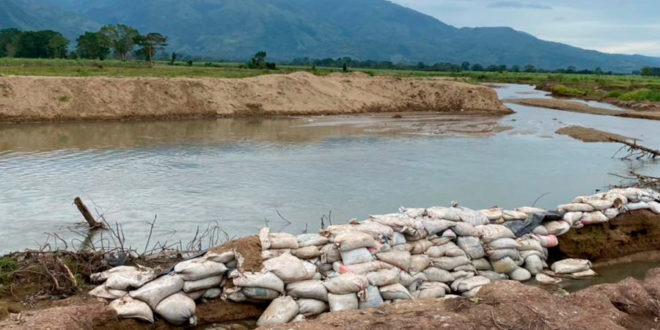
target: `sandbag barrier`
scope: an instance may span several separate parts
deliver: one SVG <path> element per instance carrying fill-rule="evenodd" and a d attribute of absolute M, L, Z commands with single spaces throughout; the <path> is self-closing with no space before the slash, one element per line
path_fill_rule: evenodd
<path fill-rule="evenodd" d="M 419 298 L 474 297 L 481 287 L 495 280 L 527 281 L 534 277 L 541 283 L 555 283 L 559 277 L 581 278 L 596 275 L 588 260 L 567 259 L 556 262 L 549 268 L 546 262 L 549 248 L 558 245 L 558 237 L 571 229 L 608 221 L 618 215 L 633 210 L 648 209 L 660 215 L 660 193 L 649 189 L 626 188 L 575 198 L 571 203 L 562 205 L 552 212 L 532 207 L 522 207 L 512 211 L 495 208 L 476 211 L 463 207 L 400 208 L 399 213 L 372 216 L 367 220 L 332 226 L 318 233 L 295 236 L 287 233 L 271 233 L 268 228 L 262 228 L 258 233 L 264 261 L 260 273 L 242 271 L 243 258 L 236 250 L 220 253 L 208 252 L 201 256 L 178 263 L 170 273 L 157 278 L 152 269 L 126 266 L 117 267 L 91 276 L 92 280 L 103 284 L 91 291 L 91 295 L 111 301 L 109 307 L 115 310 L 119 317 L 154 322 L 154 314 L 175 325 L 195 324 L 195 302 L 220 299 L 236 302 L 271 302 L 256 324 L 266 325 L 300 320 L 323 312 L 375 308 L 394 301 Z"/>

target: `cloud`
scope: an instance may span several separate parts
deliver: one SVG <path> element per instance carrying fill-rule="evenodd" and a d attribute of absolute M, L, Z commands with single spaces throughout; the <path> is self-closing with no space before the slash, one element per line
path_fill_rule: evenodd
<path fill-rule="evenodd" d="M 531 3 L 514 1 L 498 1 L 489 4 L 487 8 L 504 8 L 527 9 L 534 9 L 551 10 L 552 8 L 551 6 L 540 4 Z"/>

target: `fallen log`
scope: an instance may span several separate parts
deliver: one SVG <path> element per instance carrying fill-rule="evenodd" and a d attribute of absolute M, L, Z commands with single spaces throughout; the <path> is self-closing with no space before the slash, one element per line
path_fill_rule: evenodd
<path fill-rule="evenodd" d="M 660 156 L 660 151 L 654 150 L 641 145 L 636 144 L 636 140 L 632 143 L 628 141 L 620 139 L 610 138 L 611 141 L 614 142 L 620 143 L 625 145 L 629 147 L 629 151 L 637 150 L 635 151 L 641 151 L 642 153 L 649 154 L 650 158 L 655 159 L 655 158 Z"/>
<path fill-rule="evenodd" d="M 96 221 L 86 206 L 78 196 L 74 200 L 74 204 L 75 204 L 85 220 L 86 220 L 89 225 L 91 229 L 105 229 L 105 225 L 103 223 Z"/>

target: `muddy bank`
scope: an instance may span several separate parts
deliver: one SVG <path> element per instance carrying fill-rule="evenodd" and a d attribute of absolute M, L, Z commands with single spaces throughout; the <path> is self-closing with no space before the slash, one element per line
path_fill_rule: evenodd
<path fill-rule="evenodd" d="M 594 107 L 578 102 L 560 99 L 540 99 L 530 98 L 528 99 L 522 98 L 520 99 L 506 99 L 502 102 L 535 107 L 547 108 L 557 110 L 598 115 L 602 115 L 623 117 L 656 120 L 660 120 L 660 111 L 648 109 L 644 111 L 631 110 L 625 111 L 614 110 Z"/>
<path fill-rule="evenodd" d="M 624 257 L 642 253 L 642 260 L 648 260 L 650 256 L 655 255 L 660 251 L 660 216 L 648 210 L 638 210 L 622 214 L 606 223 L 596 224 L 573 230 L 559 237 L 559 246 L 550 250 L 549 260 L 556 260 L 567 258 L 582 258 L 590 260 L 595 263 L 603 264 L 611 260 L 628 261 Z M 649 254 L 644 255 L 648 250 Z"/>
<path fill-rule="evenodd" d="M 587 329 L 649 329 L 657 326 L 657 319 L 660 313 L 657 307 L 657 302 L 660 297 L 660 269 L 649 270 L 644 281 L 628 278 L 616 284 L 601 284 L 563 297 L 538 287 L 528 286 L 512 281 L 498 281 L 483 287 L 475 298 L 435 299 L 423 299 L 411 301 L 402 301 L 375 309 L 321 314 L 317 319 L 299 323 L 293 323 L 270 327 L 270 329 L 420 329 Z"/>
<path fill-rule="evenodd" d="M 499 101 L 495 92 L 488 87 L 436 79 L 406 79 L 394 77 L 373 77 L 363 74 L 333 74 L 325 78 L 302 72 L 285 75 L 267 75 L 245 79 L 183 78 L 86 78 L 52 77 L 0 77 L 0 120 L 9 121 L 101 120 L 156 119 L 170 118 L 275 115 L 312 115 L 378 112 L 417 111 L 504 114 L 512 112 Z"/>
<path fill-rule="evenodd" d="M 584 142 L 604 142 L 625 141 L 629 141 L 633 140 L 632 138 L 612 133 L 584 127 L 580 126 L 569 126 L 560 129 L 556 131 L 557 134 L 569 136 L 573 138 L 578 139 Z"/>

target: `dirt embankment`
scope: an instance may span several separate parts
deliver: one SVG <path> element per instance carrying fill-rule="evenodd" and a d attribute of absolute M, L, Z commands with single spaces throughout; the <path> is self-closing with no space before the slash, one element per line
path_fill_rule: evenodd
<path fill-rule="evenodd" d="M 656 120 L 660 120 L 660 109 L 650 108 L 645 108 L 645 110 L 639 110 L 632 108 L 636 110 L 614 110 L 589 106 L 589 105 L 575 101 L 560 99 L 549 99 L 524 98 L 520 99 L 510 99 L 502 100 L 506 103 L 511 103 L 535 107 L 542 107 L 557 110 L 598 115 L 602 115 L 624 117 Z M 622 104 L 618 104 L 620 105 L 626 107 Z"/>
<path fill-rule="evenodd" d="M 421 79 L 389 77 L 371 77 L 365 74 L 335 74 L 325 77 L 299 72 L 286 75 L 269 75 L 240 79 L 190 78 L 73 78 L 57 77 L 24 77 L 20 76 L 0 77 L 0 121 L 105 120 L 164 118 L 272 115 L 309 115 L 407 111 L 428 111 L 474 113 L 507 114 L 513 112 L 501 103 L 492 89 L 488 87 L 436 79 Z"/>
<path fill-rule="evenodd" d="M 556 131 L 557 134 L 570 136 L 573 138 L 578 139 L 584 142 L 606 142 L 627 141 L 631 141 L 634 139 L 628 137 L 608 132 L 580 126 L 567 126 L 569 127 L 564 127 Z"/>

